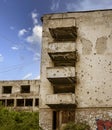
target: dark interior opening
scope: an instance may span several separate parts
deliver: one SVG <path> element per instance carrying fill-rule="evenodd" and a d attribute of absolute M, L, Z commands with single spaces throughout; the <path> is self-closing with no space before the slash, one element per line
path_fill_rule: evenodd
<path fill-rule="evenodd" d="M 2 91 L 3 94 L 10 94 L 12 91 L 12 86 L 3 86 Z"/>
<path fill-rule="evenodd" d="M 21 88 L 21 93 L 30 93 L 30 85 L 22 85 Z"/>
<path fill-rule="evenodd" d="M 19 107 L 24 106 L 24 99 L 17 99 L 17 106 L 21 106 Z"/>
<path fill-rule="evenodd" d="M 5 99 L 1 99 L 0 101 L 0 105 L 3 106 L 5 106 Z"/>
<path fill-rule="evenodd" d="M 7 106 L 14 106 L 14 99 L 7 99 Z"/>
<path fill-rule="evenodd" d="M 56 127 L 57 123 L 57 112 L 55 111 L 53 111 L 53 130 L 56 130 L 57 125 Z"/>
<path fill-rule="evenodd" d="M 32 106 L 33 104 L 33 99 L 26 99 L 25 102 L 25 106 Z"/>
<path fill-rule="evenodd" d="M 39 106 L 39 99 L 35 99 L 35 106 Z"/>

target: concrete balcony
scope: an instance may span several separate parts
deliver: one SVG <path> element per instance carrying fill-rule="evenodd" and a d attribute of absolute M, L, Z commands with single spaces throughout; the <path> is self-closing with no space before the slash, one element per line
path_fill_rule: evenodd
<path fill-rule="evenodd" d="M 71 42 L 65 42 L 67 43 L 60 42 L 62 43 L 58 43 L 54 42 L 56 43 L 49 43 L 48 48 L 48 53 L 51 58 L 56 66 L 75 66 L 76 58 L 75 43 Z"/>
<path fill-rule="evenodd" d="M 48 67 L 47 70 L 47 78 L 51 83 L 56 84 L 71 84 L 75 83 L 75 67 Z"/>
<path fill-rule="evenodd" d="M 63 107 L 61 108 L 65 107 L 67 108 L 68 106 L 68 108 L 75 107 L 76 106 L 75 95 L 76 94 L 68 93 L 63 93 L 61 94 L 55 94 L 47 95 L 46 100 L 46 104 L 51 107 L 54 108 L 58 108 Z"/>
<path fill-rule="evenodd" d="M 51 34 L 51 35 L 55 41 L 75 41 L 77 37 L 77 28 L 74 26 L 70 27 L 61 27 L 53 28 L 49 28 L 49 30 Z"/>

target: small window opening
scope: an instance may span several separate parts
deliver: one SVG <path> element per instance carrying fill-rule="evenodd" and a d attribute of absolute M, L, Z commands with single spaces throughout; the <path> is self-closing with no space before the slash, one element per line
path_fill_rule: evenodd
<path fill-rule="evenodd" d="M 7 106 L 14 106 L 14 99 L 7 99 Z"/>
<path fill-rule="evenodd" d="M 8 94 L 12 93 L 12 86 L 3 86 L 2 89 L 2 93 L 4 94 Z"/>
<path fill-rule="evenodd" d="M 35 106 L 39 106 L 39 99 L 35 99 Z"/>
<path fill-rule="evenodd" d="M 5 106 L 5 99 L 1 99 L 0 102 L 0 106 Z"/>
<path fill-rule="evenodd" d="M 17 106 L 24 106 L 24 99 L 17 99 Z"/>
<path fill-rule="evenodd" d="M 33 103 L 33 99 L 26 99 L 25 102 L 25 106 L 32 106 Z"/>
<path fill-rule="evenodd" d="M 21 88 L 21 93 L 30 93 L 30 85 L 22 85 Z"/>

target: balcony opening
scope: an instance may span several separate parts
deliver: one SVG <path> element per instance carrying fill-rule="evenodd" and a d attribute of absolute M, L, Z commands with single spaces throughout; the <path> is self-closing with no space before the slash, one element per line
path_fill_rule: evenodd
<path fill-rule="evenodd" d="M 39 106 L 39 99 L 35 99 L 35 106 Z"/>
<path fill-rule="evenodd" d="M 24 99 L 17 99 L 17 106 L 20 107 L 24 106 Z"/>
<path fill-rule="evenodd" d="M 0 102 L 0 106 L 5 106 L 5 99 L 1 99 Z"/>
<path fill-rule="evenodd" d="M 30 93 L 30 85 L 22 85 L 21 88 L 21 93 Z"/>
<path fill-rule="evenodd" d="M 7 106 L 14 106 L 14 99 L 7 99 Z"/>
<path fill-rule="evenodd" d="M 64 84 L 66 85 L 53 85 L 54 90 L 54 94 L 61 93 L 75 93 L 75 86 L 73 85 L 68 85 Z"/>
<path fill-rule="evenodd" d="M 77 28 L 73 26 L 74 27 L 64 27 L 50 28 L 49 29 L 50 32 L 52 37 L 53 37 L 55 41 L 75 41 L 77 37 Z"/>
<path fill-rule="evenodd" d="M 2 93 L 5 94 L 11 94 L 12 92 L 12 86 L 3 86 L 2 89 Z"/>
<path fill-rule="evenodd" d="M 26 99 L 25 102 L 25 106 L 32 106 L 33 104 L 33 99 Z"/>

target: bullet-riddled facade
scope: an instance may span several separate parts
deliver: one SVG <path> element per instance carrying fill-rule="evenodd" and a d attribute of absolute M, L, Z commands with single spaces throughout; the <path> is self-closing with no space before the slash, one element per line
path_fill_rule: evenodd
<path fill-rule="evenodd" d="M 40 85 L 40 81 L 38 80 L 12 80 L 8 81 L 0 81 L 0 101 L 1 105 L 6 106 L 4 107 L 12 108 L 16 110 L 20 110 L 33 111 L 38 111 L 39 109 L 39 95 Z"/>
<path fill-rule="evenodd" d="M 67 122 L 72 121 L 87 121 L 91 127 L 92 130 L 96 130 L 96 125 L 95 118 L 103 119 L 108 120 L 112 118 L 112 60 L 112 10 L 100 10 L 98 11 L 79 12 L 56 14 L 49 14 L 43 16 L 43 24 L 42 47 L 41 72 L 40 95 L 40 124 L 44 130 L 60 130 Z"/>

